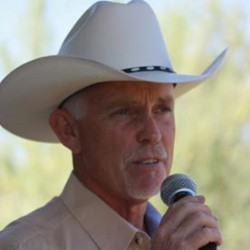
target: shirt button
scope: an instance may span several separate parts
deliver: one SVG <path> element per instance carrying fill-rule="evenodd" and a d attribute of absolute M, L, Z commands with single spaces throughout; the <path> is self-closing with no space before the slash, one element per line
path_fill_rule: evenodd
<path fill-rule="evenodd" d="M 143 237 L 139 235 L 138 234 L 135 238 L 135 243 L 139 245 L 141 245 L 143 242 Z"/>

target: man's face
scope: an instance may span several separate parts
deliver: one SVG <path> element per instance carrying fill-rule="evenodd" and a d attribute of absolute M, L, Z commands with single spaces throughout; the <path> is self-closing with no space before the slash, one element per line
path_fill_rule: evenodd
<path fill-rule="evenodd" d="M 78 173 L 81 177 L 82 181 L 103 195 L 109 196 L 118 199 L 139 201 L 147 199 L 158 192 L 162 182 L 169 172 L 172 164 L 173 150 L 175 130 L 174 111 L 173 85 L 169 84 L 160 84 L 136 82 L 112 82 L 94 85 L 83 92 L 83 96 L 85 105 L 85 115 L 79 122 L 78 126 L 81 148 L 80 153 L 75 156 L 78 159 L 76 168 Z"/>

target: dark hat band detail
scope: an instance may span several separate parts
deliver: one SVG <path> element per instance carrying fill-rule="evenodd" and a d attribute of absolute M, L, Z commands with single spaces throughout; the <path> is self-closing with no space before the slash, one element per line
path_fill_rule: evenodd
<path fill-rule="evenodd" d="M 171 73 L 176 73 L 173 70 L 167 67 L 161 66 L 142 66 L 140 67 L 136 67 L 128 68 L 121 70 L 124 71 L 126 73 L 131 73 L 142 72 L 155 71 L 159 71 Z"/>

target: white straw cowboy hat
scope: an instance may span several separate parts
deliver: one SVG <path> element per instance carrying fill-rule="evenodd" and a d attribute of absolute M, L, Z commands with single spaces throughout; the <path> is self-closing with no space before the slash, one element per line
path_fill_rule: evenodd
<path fill-rule="evenodd" d="M 202 81 L 212 75 L 221 63 L 225 53 L 225 49 L 201 75 L 187 75 L 174 72 L 166 49 L 156 16 L 148 4 L 141 0 L 134 0 L 126 4 L 107 2 L 98 2 L 88 9 L 74 26 L 63 43 L 58 55 L 43 57 L 24 64 L 10 73 L 0 84 L 0 124 L 8 130 L 15 134 L 32 140 L 50 142 L 59 142 L 50 127 L 48 121 L 51 112 L 56 109 L 61 102 L 74 93 L 86 87 L 99 82 L 112 81 L 146 81 L 169 84 L 176 83 L 175 97 L 179 96 L 196 86 Z"/>

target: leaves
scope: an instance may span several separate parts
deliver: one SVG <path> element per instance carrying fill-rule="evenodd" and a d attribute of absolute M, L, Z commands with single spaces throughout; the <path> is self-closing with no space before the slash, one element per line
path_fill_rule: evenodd
<path fill-rule="evenodd" d="M 197 182 L 198 192 L 206 195 L 209 204 L 219 218 L 224 238 L 224 245 L 219 249 L 248 249 L 248 223 L 250 216 L 250 204 L 249 185 L 250 169 L 249 165 L 250 145 L 250 87 L 249 62 L 250 58 L 249 27 L 249 18 L 246 11 L 247 1 L 220 1 L 212 0 L 208 1 L 176 0 L 174 4 L 169 1 L 164 1 L 166 8 L 162 8 L 161 19 L 161 24 L 175 71 L 186 73 L 200 73 L 225 46 L 230 48 L 224 64 L 215 75 L 191 92 L 176 100 L 177 135 L 173 168 L 173 172 L 183 172 L 191 175 Z M 61 146 L 42 144 L 24 140 L 9 134 L 1 128 L 0 133 L 0 160 L 1 164 L 0 179 L 0 228 L 14 219 L 42 205 L 51 197 L 59 193 L 71 170 L 71 165 L 70 153 Z M 22 23 L 17 29 L 19 33 L 14 44 L 19 48 L 18 53 L 13 53 L 13 47 L 9 46 L 7 40 L 2 42 L 0 49 L 0 63 L 6 71 L 13 67 L 24 58 L 25 53 L 31 58 L 42 56 L 44 52 L 53 43 L 47 37 L 53 37 L 47 24 L 44 5 L 46 1 L 39 0 L 35 4 L 31 1 Z M 163 213 L 166 209 L 160 201 L 158 196 L 152 200 Z"/>

